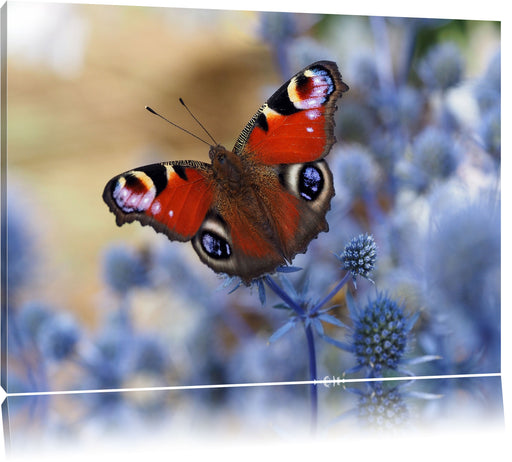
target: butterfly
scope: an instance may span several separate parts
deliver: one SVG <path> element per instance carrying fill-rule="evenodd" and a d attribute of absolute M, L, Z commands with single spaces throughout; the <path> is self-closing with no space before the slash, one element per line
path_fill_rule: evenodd
<path fill-rule="evenodd" d="M 242 131 L 231 151 L 217 144 L 211 145 L 209 151 L 210 163 L 191 160 L 172 161 L 143 166 L 115 176 L 104 186 L 103 199 L 115 215 L 117 226 L 136 221 L 166 235 L 172 241 L 189 241 L 202 261 L 216 272 L 238 277 L 246 284 L 284 264 L 291 262 L 296 254 L 305 252 L 311 240 L 323 231 L 329 231 L 325 217 L 334 193 L 332 174 L 324 159 L 334 143 L 334 116 L 337 101 L 347 89 L 335 62 L 319 61 L 306 67 L 286 82 L 261 106 Z"/>

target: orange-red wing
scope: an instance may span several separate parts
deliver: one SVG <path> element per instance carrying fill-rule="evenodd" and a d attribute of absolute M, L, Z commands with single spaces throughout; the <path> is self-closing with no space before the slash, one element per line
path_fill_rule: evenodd
<path fill-rule="evenodd" d="M 311 162 L 327 155 L 335 141 L 333 115 L 336 108 L 336 101 L 348 87 L 342 80 L 336 64 L 328 61 L 319 61 L 299 72 L 275 92 L 253 117 L 242 132 L 233 150 L 240 155 L 249 154 L 256 161 L 269 165 Z"/>
<path fill-rule="evenodd" d="M 116 223 L 120 226 L 125 223 L 138 221 L 143 225 L 149 225 L 159 232 L 166 234 L 171 240 L 186 241 L 191 239 L 197 232 L 212 204 L 213 196 L 213 188 L 211 168 L 208 164 L 194 161 L 177 161 L 150 165 L 129 171 L 115 177 L 107 183 L 102 197 L 116 217 Z"/>

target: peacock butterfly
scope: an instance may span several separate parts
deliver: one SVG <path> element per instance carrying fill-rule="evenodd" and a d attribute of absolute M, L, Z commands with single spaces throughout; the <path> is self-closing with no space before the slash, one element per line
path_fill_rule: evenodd
<path fill-rule="evenodd" d="M 209 151 L 211 164 L 189 160 L 167 162 L 145 166 L 120 174 L 108 182 L 103 193 L 103 199 L 115 215 L 117 225 L 138 221 L 166 235 L 171 240 L 190 241 L 201 260 L 215 271 L 238 277 L 247 284 L 252 280 L 292 260 L 296 254 L 305 252 L 310 241 L 329 228 L 325 217 L 334 193 L 332 174 L 324 159 L 335 142 L 333 117 L 337 100 L 349 88 L 342 80 L 336 62 L 318 61 L 306 67 L 281 86 L 259 109 L 242 131 L 231 152 L 220 145 L 211 145 Z"/>

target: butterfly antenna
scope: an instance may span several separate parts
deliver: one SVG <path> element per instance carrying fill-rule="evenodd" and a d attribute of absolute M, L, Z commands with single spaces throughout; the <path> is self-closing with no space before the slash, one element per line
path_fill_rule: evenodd
<path fill-rule="evenodd" d="M 210 146 L 210 143 L 201 138 L 188 130 L 172 122 L 148 106 L 145 106 L 145 109 L 177 128 L 185 132 L 204 143 Z"/>
<path fill-rule="evenodd" d="M 215 145 L 219 145 L 218 144 L 211 134 L 208 131 L 204 126 L 194 115 L 185 103 L 181 97 L 179 99 L 180 103 L 184 106 L 187 111 L 191 116 L 198 124 L 204 131 L 214 143 Z"/>

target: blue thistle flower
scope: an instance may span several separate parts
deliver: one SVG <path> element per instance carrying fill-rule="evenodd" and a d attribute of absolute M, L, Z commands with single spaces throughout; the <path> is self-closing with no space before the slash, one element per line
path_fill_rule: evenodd
<path fill-rule="evenodd" d="M 366 233 L 353 238 L 346 246 L 344 250 L 338 258 L 343 264 L 343 268 L 351 273 L 354 281 L 358 275 L 372 281 L 369 277 L 370 273 L 375 269 L 377 247 L 373 236 Z"/>
<path fill-rule="evenodd" d="M 348 305 L 354 325 L 352 335 L 351 350 L 355 354 L 358 365 L 347 372 L 355 372 L 362 369 L 367 369 L 369 377 L 380 377 L 386 369 L 393 370 L 401 370 L 401 365 L 405 363 L 404 356 L 406 352 L 409 334 L 418 316 L 407 317 L 402 308 L 384 293 L 377 293 L 376 298 L 369 301 L 364 310 L 357 310 L 353 304 L 351 297 L 347 297 Z"/>
<path fill-rule="evenodd" d="M 420 77 L 427 87 L 436 90 L 445 91 L 452 87 L 456 86 L 461 80 L 464 69 L 464 62 L 459 48 L 453 43 L 449 42 L 445 42 L 434 46 L 420 62 L 418 70 Z"/>
<path fill-rule="evenodd" d="M 144 286 L 149 283 L 147 263 L 141 253 L 126 245 L 120 244 L 106 250 L 103 261 L 104 266 L 103 271 L 106 282 L 111 288 L 120 293 L 124 294 L 132 288 Z"/>

